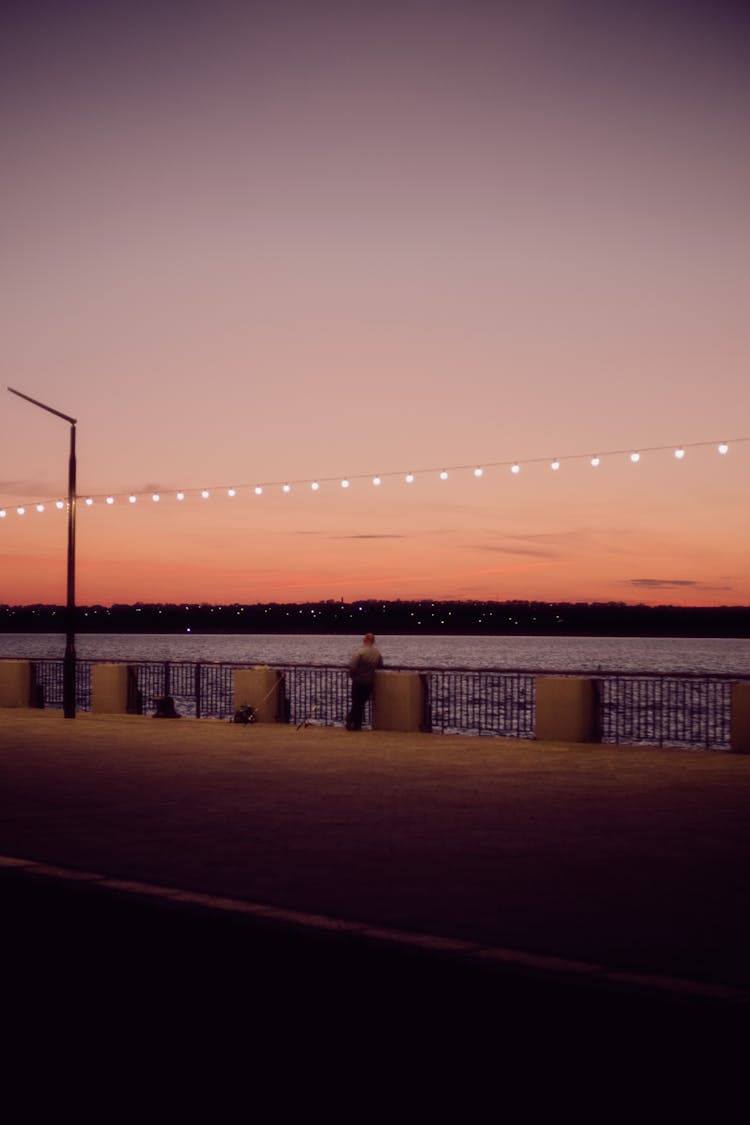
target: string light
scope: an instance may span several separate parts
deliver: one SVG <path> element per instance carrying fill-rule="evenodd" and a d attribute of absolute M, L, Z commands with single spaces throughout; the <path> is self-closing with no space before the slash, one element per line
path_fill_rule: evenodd
<path fill-rule="evenodd" d="M 294 485 L 307 485 L 316 493 L 323 483 L 337 481 L 343 489 L 348 489 L 354 480 L 369 479 L 373 486 L 380 486 L 386 477 L 400 477 L 406 484 L 414 484 L 417 475 L 428 475 L 436 473 L 441 481 L 446 481 L 452 473 L 471 472 L 476 479 L 486 475 L 489 470 L 503 468 L 515 475 L 520 474 L 522 466 L 546 463 L 555 471 L 559 470 L 565 461 L 586 460 L 591 467 L 598 468 L 605 457 L 627 456 L 632 464 L 639 463 L 644 452 L 651 453 L 670 451 L 676 459 L 683 460 L 689 448 L 712 447 L 723 457 L 729 452 L 730 444 L 749 442 L 750 437 L 741 437 L 726 441 L 703 441 L 677 445 L 662 445 L 639 450 L 612 450 L 595 454 L 575 454 L 553 459 L 538 457 L 512 461 L 507 460 L 470 465 L 449 466 L 441 469 L 425 468 L 404 473 L 395 471 L 372 476 L 361 474 L 354 477 L 336 477 L 280 482 L 261 482 L 253 486 L 217 486 L 229 497 L 236 497 L 242 488 L 251 488 L 258 497 L 268 488 L 279 488 L 288 495 Z M 112 493 L 86 496 L 82 501 L 87 508 L 93 506 L 96 500 L 103 500 L 107 506 L 114 506 L 118 494 L 125 496 L 132 506 L 144 493 L 132 492 L 128 494 Z M 14 508 L 18 515 L 23 515 L 32 504 L 41 514 L 53 503 L 58 511 L 68 507 L 60 497 L 54 500 L 30 500 Z M 187 489 L 172 493 L 178 502 L 184 501 L 189 493 L 197 494 L 206 501 L 212 495 L 209 489 Z M 160 502 L 165 494 L 154 492 L 149 494 L 155 503 Z M 7 518 L 9 509 L 2 508 L 2 518 Z"/>

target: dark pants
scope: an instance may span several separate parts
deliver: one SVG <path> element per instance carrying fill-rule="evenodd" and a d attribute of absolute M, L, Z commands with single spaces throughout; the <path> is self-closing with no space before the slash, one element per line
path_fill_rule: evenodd
<path fill-rule="evenodd" d="M 365 707 L 368 700 L 372 693 L 373 687 L 373 683 L 362 683 L 352 682 L 351 693 L 351 710 L 348 717 L 347 724 L 347 728 L 355 730 L 361 730 Z"/>

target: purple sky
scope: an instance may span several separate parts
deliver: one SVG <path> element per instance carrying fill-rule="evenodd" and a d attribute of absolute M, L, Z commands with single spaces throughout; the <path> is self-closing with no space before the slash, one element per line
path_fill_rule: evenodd
<path fill-rule="evenodd" d="M 0 18 L 3 381 L 78 418 L 79 489 L 97 494 L 301 480 L 719 440 L 750 435 L 748 363 L 750 228 L 750 21 L 745 7 L 727 4 L 481 3 L 64 3 L 5 3 Z M 747 443 L 723 458 L 700 446 L 678 468 L 668 452 L 593 477 L 578 467 L 554 476 L 540 467 L 511 482 L 506 471 L 404 485 L 254 495 L 247 488 L 233 502 L 114 506 L 79 513 L 79 600 L 291 600 L 303 596 L 483 596 L 715 602 L 750 602 Z M 0 420 L 0 507 L 57 495 L 65 489 L 67 437 L 63 424 L 5 393 Z M 62 520 L 46 512 L 42 520 L 0 520 L 0 602 L 57 600 L 64 589 Z"/>

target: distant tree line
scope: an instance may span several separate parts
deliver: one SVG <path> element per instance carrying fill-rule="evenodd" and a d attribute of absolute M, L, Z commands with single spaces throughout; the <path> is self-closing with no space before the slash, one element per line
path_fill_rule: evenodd
<path fill-rule="evenodd" d="M 366 631 L 389 634 L 670 636 L 750 637 L 750 606 L 695 607 L 630 605 L 618 602 L 594 603 L 556 603 L 529 601 L 495 601 L 369 600 L 349 602 L 335 601 L 288 603 L 236 604 L 180 603 L 176 604 L 147 603 L 77 606 L 74 625 L 76 633 L 286 633 L 359 634 Z M 0 632 L 65 632 L 65 607 L 52 605 L 0 606 Z"/>

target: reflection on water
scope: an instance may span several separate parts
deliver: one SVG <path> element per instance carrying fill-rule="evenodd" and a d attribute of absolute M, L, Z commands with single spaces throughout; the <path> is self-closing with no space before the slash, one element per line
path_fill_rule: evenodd
<path fill-rule="evenodd" d="M 678 638 L 518 637 L 467 637 L 383 635 L 377 639 L 387 665 L 403 667 L 490 668 L 553 671 L 594 671 L 689 672 L 750 675 L 750 639 Z M 76 651 L 80 659 L 111 661 L 177 660 L 281 664 L 344 664 L 360 642 L 359 636 L 301 635 L 183 635 L 87 634 L 76 637 Z M 64 650 L 63 634 L 0 634 L 0 658 L 62 658 Z"/>

